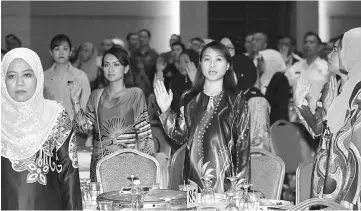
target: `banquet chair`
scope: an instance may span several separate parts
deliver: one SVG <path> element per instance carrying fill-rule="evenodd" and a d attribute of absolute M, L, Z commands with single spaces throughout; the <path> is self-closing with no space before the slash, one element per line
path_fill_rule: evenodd
<path fill-rule="evenodd" d="M 255 190 L 262 192 L 267 199 L 272 199 L 279 200 L 281 196 L 282 188 L 285 172 L 285 167 L 284 163 L 282 159 L 272 154 L 265 150 L 256 148 L 251 148 L 251 182 Z"/>
<path fill-rule="evenodd" d="M 132 175 L 138 176 L 142 185 L 147 185 L 157 183 L 159 183 L 160 169 L 158 161 L 153 157 L 149 155 L 134 149 L 121 149 L 109 155 L 103 157 L 98 163 L 96 167 L 96 173 L 97 181 L 101 183 L 102 191 L 105 192 L 120 190 L 124 187 L 129 187 L 130 181 L 126 178 Z"/>
<path fill-rule="evenodd" d="M 169 188 L 169 189 L 174 190 L 179 190 L 179 185 L 182 184 L 183 184 L 183 171 L 185 155 L 186 147 L 187 145 L 185 144 L 179 148 L 174 154 L 172 157 L 170 168 Z"/>
<path fill-rule="evenodd" d="M 319 198 L 310 198 L 312 199 L 308 199 L 296 205 L 289 209 L 288 209 L 289 211 L 298 210 L 309 210 L 310 207 L 320 207 L 318 206 L 326 207 L 326 210 L 350 210 L 350 208 L 348 208 L 337 203 L 336 202 L 325 199 Z M 324 209 L 323 207 L 322 209 Z"/>
<path fill-rule="evenodd" d="M 298 165 L 304 160 L 301 153 L 301 146 L 302 136 L 298 128 L 291 123 L 287 121 L 283 120 L 278 120 L 272 125 L 270 129 L 271 133 L 271 137 L 274 144 L 276 155 L 284 161 L 285 165 L 285 173 L 292 173 L 296 172 Z"/>
<path fill-rule="evenodd" d="M 312 183 L 311 185 L 312 180 L 313 162 L 313 158 L 309 158 L 311 159 L 306 160 L 299 165 L 296 172 L 296 205 L 306 200 L 311 198 Z"/>
<path fill-rule="evenodd" d="M 167 155 L 168 158 L 172 157 L 171 156 L 172 147 L 169 140 L 168 140 L 169 138 L 161 125 L 157 125 L 153 124 L 151 128 L 153 137 L 153 140 L 157 146 L 154 148 L 156 148 L 156 152 L 161 152 Z"/>

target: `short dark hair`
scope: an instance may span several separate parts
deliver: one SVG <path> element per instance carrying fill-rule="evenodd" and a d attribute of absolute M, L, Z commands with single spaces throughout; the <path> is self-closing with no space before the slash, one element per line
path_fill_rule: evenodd
<path fill-rule="evenodd" d="M 19 46 L 22 46 L 22 42 L 21 41 L 18 37 L 13 34 L 8 34 L 7 36 L 6 34 L 5 40 L 9 39 L 13 39 L 17 41 L 19 44 Z"/>
<path fill-rule="evenodd" d="M 185 45 L 181 42 L 174 42 L 171 46 L 171 47 L 176 46 L 176 45 L 181 46 L 183 52 L 186 48 Z"/>
<path fill-rule="evenodd" d="M 179 42 L 181 42 L 181 36 L 176 34 L 172 34 L 171 37 L 172 38 L 174 36 L 176 36 Z"/>
<path fill-rule="evenodd" d="M 129 88 L 130 87 L 134 87 L 134 83 L 131 70 L 130 59 L 129 55 L 127 51 L 121 47 L 115 46 L 112 47 L 104 52 L 104 56 L 102 58 L 102 68 L 104 65 L 104 59 L 107 54 L 110 54 L 116 57 L 118 60 L 124 67 L 129 66 L 129 70 L 124 76 L 124 81 L 125 87 Z"/>
<path fill-rule="evenodd" d="M 131 32 L 127 34 L 126 39 L 128 42 L 130 40 L 131 36 L 136 35 L 138 34 L 134 32 Z"/>
<path fill-rule="evenodd" d="M 310 31 L 306 33 L 304 37 L 304 41 L 308 36 L 315 36 L 318 42 L 318 44 L 322 44 L 322 41 L 317 33 Z"/>
<path fill-rule="evenodd" d="M 194 37 L 196 38 L 192 38 L 191 41 L 191 42 L 196 41 L 201 42 L 199 43 L 204 43 L 204 40 L 203 39 L 199 37 Z"/>
<path fill-rule="evenodd" d="M 61 45 L 61 43 L 66 42 L 68 43 L 70 49 L 72 49 L 72 44 L 69 37 L 67 35 L 63 34 L 59 34 L 55 36 L 54 36 L 51 41 L 50 46 L 50 50 L 52 50 L 57 47 Z"/>
<path fill-rule="evenodd" d="M 143 29 L 139 30 L 139 33 L 144 32 L 146 32 L 149 38 L 151 38 L 151 34 L 149 30 L 147 29 Z"/>
<path fill-rule="evenodd" d="M 284 35 L 286 36 L 280 36 L 279 39 L 283 39 L 287 38 L 291 40 L 291 45 L 294 46 L 296 45 L 296 41 L 295 38 L 289 35 Z"/>

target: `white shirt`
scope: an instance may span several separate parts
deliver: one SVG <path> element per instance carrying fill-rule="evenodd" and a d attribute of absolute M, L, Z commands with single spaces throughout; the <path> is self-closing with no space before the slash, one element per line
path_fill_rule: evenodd
<path fill-rule="evenodd" d="M 285 75 L 288 79 L 291 86 L 295 90 L 298 78 L 302 74 L 300 73 L 305 73 L 311 86 L 309 95 L 307 97 L 312 112 L 315 109 L 317 100 L 318 100 L 322 89 L 324 84 L 328 81 L 330 77 L 330 73 L 328 70 L 328 65 L 326 61 L 318 57 L 309 66 L 306 59 L 296 63 L 287 70 Z"/>

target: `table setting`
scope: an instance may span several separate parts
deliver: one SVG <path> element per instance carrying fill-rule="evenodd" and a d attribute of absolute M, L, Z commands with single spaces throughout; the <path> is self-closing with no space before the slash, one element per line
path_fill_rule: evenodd
<path fill-rule="evenodd" d="M 82 197 L 84 210 L 119 210 L 123 211 L 132 210 L 194 210 L 221 211 L 219 210 L 234 211 L 263 210 L 286 210 L 294 206 L 290 201 L 266 199 L 262 193 L 254 189 L 252 184 L 246 184 L 236 185 L 234 178 L 229 178 L 233 186 L 226 193 L 214 193 L 210 187 L 211 179 L 206 181 L 203 190 L 198 191 L 198 187 L 194 184 L 179 186 L 180 190 L 175 190 L 159 189 L 159 184 L 149 184 L 141 185 L 139 180 L 136 176 L 132 175 L 128 177 L 130 184 L 118 191 L 106 192 L 102 193 L 101 183 L 97 182 L 91 182 L 85 179 L 81 180 Z M 193 198 L 193 203 L 190 202 Z"/>

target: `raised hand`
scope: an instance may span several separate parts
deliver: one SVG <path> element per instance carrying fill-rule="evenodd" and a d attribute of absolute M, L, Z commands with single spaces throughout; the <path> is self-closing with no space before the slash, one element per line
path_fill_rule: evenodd
<path fill-rule="evenodd" d="M 73 83 L 69 85 L 71 99 L 74 105 L 74 103 L 79 103 L 80 99 L 80 94 L 81 96 L 82 89 L 79 82 L 75 81 L 73 81 Z"/>
<path fill-rule="evenodd" d="M 157 59 L 156 67 L 157 71 L 157 72 L 161 72 L 165 70 L 164 69 L 166 68 L 167 63 L 165 62 L 163 57 L 161 56 L 160 55 Z"/>
<path fill-rule="evenodd" d="M 333 77 L 332 75 L 328 84 L 329 85 L 327 94 L 323 103 L 323 106 L 326 112 L 326 114 L 328 110 L 332 103 L 335 97 L 336 98 L 338 94 L 338 84 L 335 76 L 333 74 Z"/>
<path fill-rule="evenodd" d="M 300 77 L 298 79 L 296 87 L 294 94 L 294 98 L 295 104 L 296 106 L 301 105 L 310 91 L 310 89 L 311 85 L 308 83 L 308 79 L 307 79 L 305 74 L 303 72 Z"/>
<path fill-rule="evenodd" d="M 280 53 L 284 61 L 287 62 L 288 57 L 289 53 L 289 48 L 285 45 L 283 45 L 280 50 Z"/>
<path fill-rule="evenodd" d="M 196 77 L 197 69 L 194 63 L 193 62 L 189 62 L 191 63 L 188 63 L 186 68 L 188 76 L 192 83 L 194 83 Z"/>
<path fill-rule="evenodd" d="M 161 81 L 157 80 L 155 83 L 154 91 L 156 98 L 157 103 L 162 112 L 162 113 L 169 109 L 170 106 L 173 99 L 173 94 L 171 90 L 169 90 L 169 94 L 166 89 L 163 81 Z"/>

